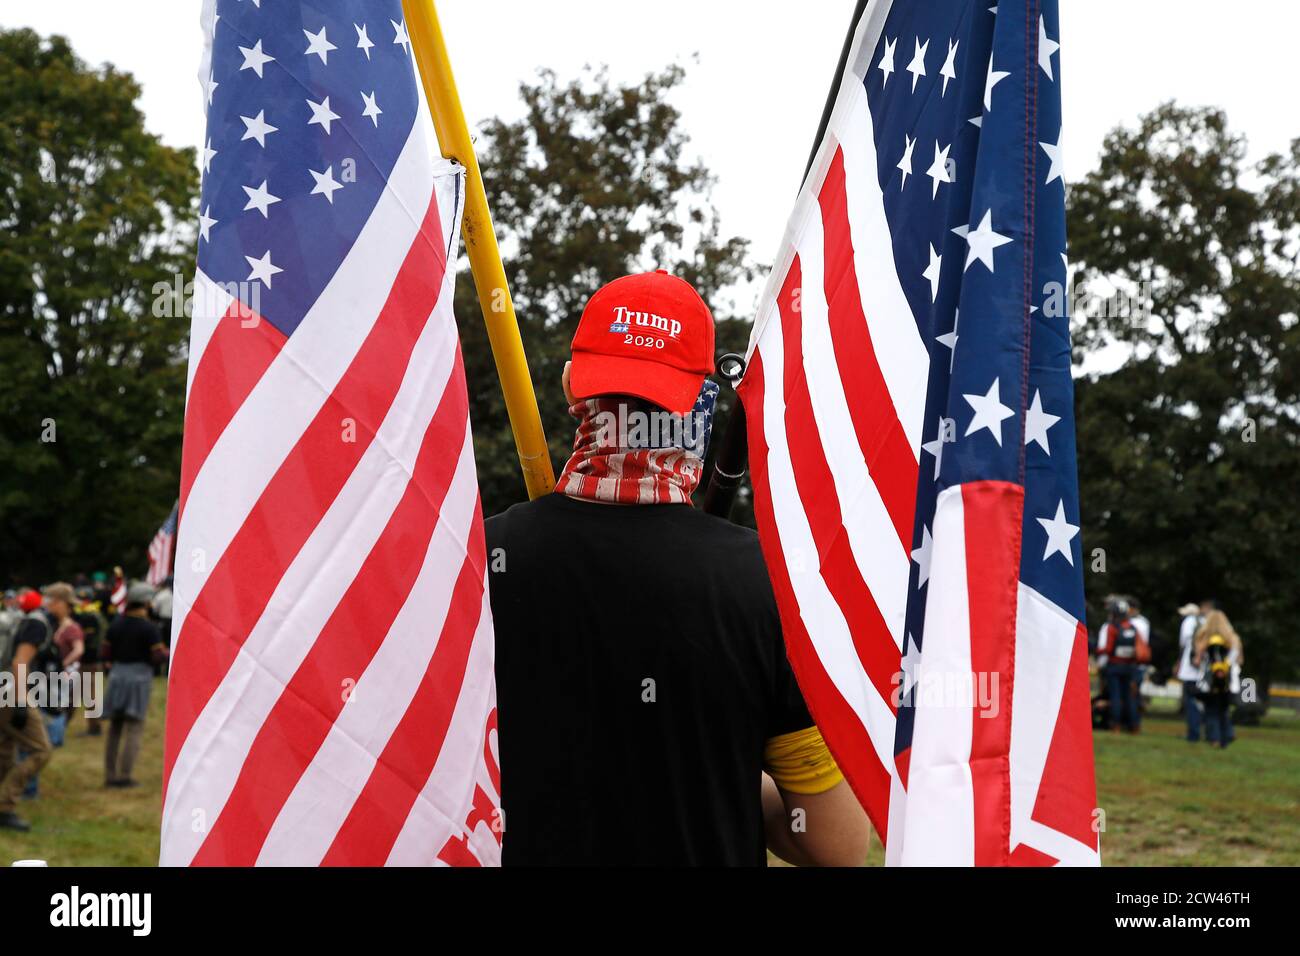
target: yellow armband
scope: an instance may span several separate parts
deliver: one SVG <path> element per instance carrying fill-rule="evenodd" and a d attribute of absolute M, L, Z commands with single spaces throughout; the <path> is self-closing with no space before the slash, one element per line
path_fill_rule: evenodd
<path fill-rule="evenodd" d="M 781 789 L 800 794 L 818 794 L 830 789 L 842 780 L 843 776 L 816 726 L 779 736 L 767 740 L 764 753 L 765 769 Z"/>

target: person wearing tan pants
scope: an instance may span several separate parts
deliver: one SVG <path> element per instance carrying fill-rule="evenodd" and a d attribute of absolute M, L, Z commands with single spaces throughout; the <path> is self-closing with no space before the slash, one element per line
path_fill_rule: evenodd
<path fill-rule="evenodd" d="M 40 771 L 48 762 L 52 752 L 43 717 L 38 708 L 28 706 L 25 694 L 29 669 L 39 652 L 48 647 L 53 626 L 42 608 L 42 595 L 28 589 L 19 598 L 19 607 L 25 613 L 13 638 L 12 658 L 0 673 L 0 679 L 13 682 L 6 690 L 10 698 L 0 706 L 0 828 L 27 831 L 31 826 L 15 813 L 18 800 L 32 775 Z M 18 759 L 19 747 L 27 754 L 23 760 Z"/>
<path fill-rule="evenodd" d="M 17 802 L 32 775 L 38 773 L 49 761 L 52 751 L 44 720 L 39 710 L 25 706 L 0 708 L 0 827 L 25 831 L 31 827 L 15 813 Z M 16 754 L 19 749 L 25 752 L 25 758 L 19 761 Z"/>

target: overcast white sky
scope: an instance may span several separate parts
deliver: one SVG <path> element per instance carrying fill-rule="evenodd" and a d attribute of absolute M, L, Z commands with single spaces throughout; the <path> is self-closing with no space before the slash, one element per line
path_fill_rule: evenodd
<path fill-rule="evenodd" d="M 750 238 L 759 259 L 771 259 L 798 186 L 845 32 L 854 0 L 661 0 L 651 5 L 588 0 L 443 0 L 438 5 L 470 124 L 490 116 L 517 114 L 517 83 L 545 65 L 567 78 L 587 63 L 609 63 L 615 79 L 632 79 L 678 59 L 688 66 L 687 82 L 676 98 L 695 149 L 720 178 L 716 196 L 725 230 Z M 1224 106 L 1234 126 L 1249 135 L 1254 156 L 1282 148 L 1300 132 L 1294 80 L 1296 35 L 1300 34 L 1300 4 L 1268 0 L 1061 0 L 1066 178 L 1079 177 L 1094 165 L 1104 133 L 1166 99 Z M 203 123 L 197 77 L 200 0 L 0 0 L 0 25 L 67 35 L 84 60 L 112 62 L 141 81 L 147 125 L 174 146 L 198 145 Z"/>

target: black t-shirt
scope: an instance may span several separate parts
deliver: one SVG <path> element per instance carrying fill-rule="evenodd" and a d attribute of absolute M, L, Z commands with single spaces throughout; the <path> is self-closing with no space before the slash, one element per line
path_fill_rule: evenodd
<path fill-rule="evenodd" d="M 89 610 L 73 613 L 73 618 L 82 629 L 84 637 L 84 648 L 81 660 L 83 667 L 98 662 L 100 648 L 104 639 L 105 619 L 98 611 Z"/>
<path fill-rule="evenodd" d="M 58 650 L 52 643 L 47 643 L 53 632 L 53 625 L 47 613 L 42 610 L 34 614 L 28 613 L 21 618 L 13 635 L 9 666 L 0 670 L 9 673 L 15 672 L 12 658 L 16 658 L 21 645 L 29 645 L 38 652 L 29 661 L 27 665 L 29 673 L 51 669 L 58 670 Z"/>
<path fill-rule="evenodd" d="M 53 633 L 53 624 L 44 610 L 34 613 L 24 614 L 14 634 L 13 643 L 13 651 L 15 656 L 20 645 L 30 645 L 39 651 L 46 643 Z"/>
<path fill-rule="evenodd" d="M 772 592 L 755 533 L 683 505 L 623 506 L 584 502 L 554 493 L 512 508 L 486 522 L 491 603 L 494 616 L 505 865 L 595 864 L 704 865 L 765 865 L 761 800 L 762 755 L 767 739 L 813 725 L 788 663 Z"/>
<path fill-rule="evenodd" d="M 161 637 L 156 625 L 146 619 L 130 615 L 123 614 L 117 616 L 109 626 L 107 636 L 112 662 L 117 663 L 152 663 L 151 650 L 152 646 L 161 642 Z"/>

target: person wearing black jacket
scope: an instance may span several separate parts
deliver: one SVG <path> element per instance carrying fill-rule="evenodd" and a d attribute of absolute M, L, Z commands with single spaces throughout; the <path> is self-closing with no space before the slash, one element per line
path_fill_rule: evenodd
<path fill-rule="evenodd" d="M 104 670 L 101 655 L 106 636 L 107 620 L 90 587 L 84 586 L 77 589 L 79 602 L 73 616 L 84 632 L 84 652 L 80 662 L 83 674 L 94 674 Z M 86 727 L 84 736 L 99 736 L 102 732 L 102 717 L 91 717 L 88 712 L 85 717 Z M 72 714 L 68 717 L 70 724 Z"/>

